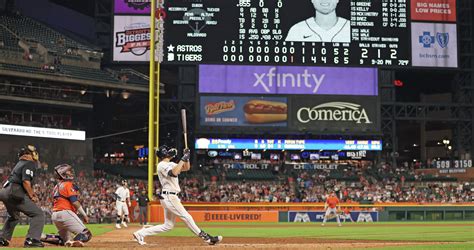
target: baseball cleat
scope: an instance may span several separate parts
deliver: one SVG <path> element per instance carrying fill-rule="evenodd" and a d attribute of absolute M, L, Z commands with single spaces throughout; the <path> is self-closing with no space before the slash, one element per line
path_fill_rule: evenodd
<path fill-rule="evenodd" d="M 338 226 L 341 227 L 343 225 L 339 223 Z"/>
<path fill-rule="evenodd" d="M 145 245 L 148 244 L 144 241 L 144 237 L 137 232 L 134 232 L 133 234 L 134 238 L 137 242 L 137 243 L 141 245 Z"/>
<path fill-rule="evenodd" d="M 84 247 L 84 243 L 80 241 L 73 241 L 69 240 L 71 241 L 67 241 L 65 244 L 66 247 Z"/>
<path fill-rule="evenodd" d="M 123 228 L 127 228 L 128 227 L 126 222 L 124 220 L 121 224 L 125 227 Z"/>
<path fill-rule="evenodd" d="M 115 226 L 118 230 L 119 229 L 121 228 L 120 224 L 116 224 Z"/>
<path fill-rule="evenodd" d="M 210 245 L 215 245 L 223 240 L 223 237 L 221 236 L 211 236 L 209 239 L 205 240 L 206 243 Z"/>
<path fill-rule="evenodd" d="M 44 246 L 44 245 L 40 240 L 29 238 L 27 238 L 24 243 L 24 247 L 27 248 L 43 248 Z"/>
<path fill-rule="evenodd" d="M 0 238 L 0 246 L 9 246 L 9 241 L 3 238 Z"/>

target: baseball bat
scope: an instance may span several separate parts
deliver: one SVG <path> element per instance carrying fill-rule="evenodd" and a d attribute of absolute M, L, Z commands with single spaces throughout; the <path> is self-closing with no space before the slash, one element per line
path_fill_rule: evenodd
<path fill-rule="evenodd" d="M 187 132 L 187 126 L 186 111 L 185 109 L 181 109 L 181 113 L 182 123 L 183 132 L 185 148 L 188 149 Z"/>

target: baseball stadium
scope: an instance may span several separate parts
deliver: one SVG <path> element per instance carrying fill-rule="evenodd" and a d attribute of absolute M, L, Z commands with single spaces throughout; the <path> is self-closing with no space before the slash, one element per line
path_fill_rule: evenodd
<path fill-rule="evenodd" d="M 474 8 L 474 1 L 464 0 L 74 0 L 0 0 L 0 198 L 0 248 L 39 248 L 62 249 L 77 247 L 94 249 L 474 249 Z"/>

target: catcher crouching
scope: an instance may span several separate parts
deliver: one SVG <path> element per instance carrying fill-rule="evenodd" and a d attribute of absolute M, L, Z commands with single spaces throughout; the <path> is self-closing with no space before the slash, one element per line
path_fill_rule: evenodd
<path fill-rule="evenodd" d="M 92 235 L 90 231 L 77 216 L 77 212 L 81 214 L 85 223 L 89 221 L 88 217 L 81 205 L 78 199 L 79 191 L 76 185 L 73 184 L 74 174 L 72 166 L 66 164 L 62 164 L 55 167 L 55 173 L 60 182 L 54 187 L 53 194 L 53 209 L 52 220 L 58 230 L 58 235 L 47 234 L 42 237 L 41 241 L 48 243 L 60 245 L 64 245 L 68 247 L 83 247 L 86 242 L 90 241 Z"/>

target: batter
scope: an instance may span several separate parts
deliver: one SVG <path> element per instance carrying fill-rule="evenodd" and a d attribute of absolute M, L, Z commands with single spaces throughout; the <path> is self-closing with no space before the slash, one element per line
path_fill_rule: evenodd
<path fill-rule="evenodd" d="M 191 166 L 189 162 L 190 156 L 190 149 L 183 149 L 183 155 L 178 164 L 170 161 L 178 154 L 176 149 L 163 145 L 159 149 L 157 153 L 158 157 L 162 159 L 158 165 L 158 175 L 162 188 L 160 202 L 164 210 L 165 220 L 163 224 L 147 228 L 144 228 L 133 233 L 134 237 L 140 245 L 145 245 L 144 237 L 172 230 L 175 224 L 176 217 L 179 217 L 194 234 L 204 240 L 204 242 L 210 245 L 214 245 L 222 241 L 223 237 L 221 236 L 212 236 L 202 230 L 197 226 L 192 217 L 184 208 L 178 196 L 181 190 L 179 186 L 178 176 L 181 172 L 188 171 Z"/>

